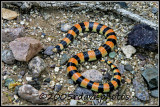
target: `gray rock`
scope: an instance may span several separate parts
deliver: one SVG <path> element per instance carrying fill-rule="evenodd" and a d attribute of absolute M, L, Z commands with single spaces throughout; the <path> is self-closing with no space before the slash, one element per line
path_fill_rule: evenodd
<path fill-rule="evenodd" d="M 9 42 L 14 40 L 19 37 L 22 37 L 24 34 L 24 27 L 19 27 L 21 28 L 8 28 L 2 29 L 2 41 L 5 42 Z"/>
<path fill-rule="evenodd" d="M 26 84 L 22 85 L 20 88 L 19 86 L 18 94 L 20 97 L 21 98 L 30 102 L 34 104 L 47 104 L 48 102 L 49 101 L 45 98 L 40 98 L 43 97 L 43 95 L 47 95 L 47 93 L 42 92 L 45 94 L 41 94 L 43 93 L 39 91 L 35 89 L 35 88 L 28 84 Z"/>
<path fill-rule="evenodd" d="M 103 77 L 103 78 L 108 80 L 108 81 L 113 77 L 107 72 Z"/>
<path fill-rule="evenodd" d="M 159 10 L 155 7 L 152 8 L 152 13 L 156 14 L 158 11 Z"/>
<path fill-rule="evenodd" d="M 62 23 L 61 26 L 61 31 L 66 32 L 72 27 L 70 24 L 66 23 Z"/>
<path fill-rule="evenodd" d="M 123 74 L 125 70 L 124 69 L 124 65 L 120 64 L 119 64 L 118 68 L 121 74 Z"/>
<path fill-rule="evenodd" d="M 159 93 L 158 89 L 153 90 L 151 92 L 151 96 L 156 97 L 157 98 L 159 94 Z"/>
<path fill-rule="evenodd" d="M 132 71 L 133 69 L 131 65 L 129 64 L 125 65 L 124 64 L 124 69 L 128 71 Z"/>
<path fill-rule="evenodd" d="M 84 88 L 78 86 L 75 90 L 74 93 L 76 95 L 88 95 L 92 96 L 93 94 L 93 92 L 91 90 Z"/>
<path fill-rule="evenodd" d="M 62 85 L 55 85 L 54 90 L 54 91 L 58 92 L 62 89 Z"/>
<path fill-rule="evenodd" d="M 20 72 L 20 75 L 24 76 L 25 75 L 25 71 L 24 70 Z"/>
<path fill-rule="evenodd" d="M 3 50 L 2 53 L 2 57 L 1 57 L 3 62 L 5 62 L 7 64 L 14 64 L 15 60 L 14 56 L 11 50 Z"/>
<path fill-rule="evenodd" d="M 34 77 L 33 79 L 32 77 L 32 81 L 28 81 L 28 85 L 29 84 L 35 88 L 35 89 L 40 90 L 41 86 L 40 82 L 37 78 Z"/>
<path fill-rule="evenodd" d="M 116 53 L 114 52 L 110 52 L 109 55 L 110 58 L 114 58 L 116 55 Z"/>
<path fill-rule="evenodd" d="M 70 84 L 74 84 L 74 81 L 72 79 L 68 79 L 67 83 L 68 82 Z"/>
<path fill-rule="evenodd" d="M 45 71 L 46 65 L 43 59 L 42 59 L 38 56 L 37 56 L 35 57 L 29 62 L 28 66 L 31 71 L 33 77 L 38 77 L 41 73 L 44 69 Z"/>
<path fill-rule="evenodd" d="M 159 88 L 158 87 L 158 69 L 153 67 L 154 68 L 147 68 L 142 74 L 142 75 L 147 83 L 149 87 L 149 89 Z"/>
<path fill-rule="evenodd" d="M 75 46 L 78 45 L 78 41 L 74 39 L 73 42 L 73 43 Z"/>
<path fill-rule="evenodd" d="M 63 54 L 60 61 L 60 65 L 63 65 L 68 61 L 69 57 L 67 54 Z"/>
<path fill-rule="evenodd" d="M 46 20 L 50 18 L 52 16 L 48 13 L 44 12 L 43 15 L 44 19 Z"/>
<path fill-rule="evenodd" d="M 89 69 L 91 70 L 88 70 L 83 73 L 82 72 L 82 76 L 83 76 L 88 79 L 95 82 L 101 82 L 103 78 L 103 74 L 102 76 L 101 72 L 98 72 L 100 71 L 93 69 Z"/>
<path fill-rule="evenodd" d="M 49 55 L 53 55 L 55 53 L 51 50 L 55 47 L 54 46 L 50 46 L 46 48 L 44 52 L 44 54 Z"/>
<path fill-rule="evenodd" d="M 145 84 L 141 84 L 141 83 L 137 81 L 138 80 L 134 78 L 133 81 L 133 87 L 135 90 L 136 97 L 140 100 L 144 101 L 148 101 L 149 99 L 149 94 L 147 88 L 143 85 Z"/>

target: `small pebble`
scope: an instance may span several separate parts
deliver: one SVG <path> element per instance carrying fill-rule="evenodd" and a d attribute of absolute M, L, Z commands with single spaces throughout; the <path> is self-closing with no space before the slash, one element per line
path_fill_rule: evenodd
<path fill-rule="evenodd" d="M 158 9 L 155 7 L 152 8 L 152 13 L 155 14 L 158 12 Z"/>
<path fill-rule="evenodd" d="M 59 71 L 59 67 L 55 67 L 54 71 L 55 69 L 55 72 L 57 72 Z"/>
<path fill-rule="evenodd" d="M 27 82 L 28 81 L 32 81 L 32 77 L 26 77 Z"/>
<path fill-rule="evenodd" d="M 124 64 L 124 69 L 128 71 L 132 71 L 133 69 L 131 65 L 129 64 L 125 65 Z"/>
<path fill-rule="evenodd" d="M 54 91 L 59 92 L 61 90 L 62 86 L 63 85 L 55 85 Z"/>
<path fill-rule="evenodd" d="M 69 30 L 72 26 L 67 23 L 66 24 L 64 23 L 62 24 L 61 25 L 61 31 L 66 32 Z"/>
<path fill-rule="evenodd" d="M 20 74 L 20 75 L 24 76 L 25 75 L 25 71 L 21 71 Z"/>
<path fill-rule="evenodd" d="M 43 81 L 49 83 L 50 83 L 51 79 L 49 78 L 47 78 Z"/>
<path fill-rule="evenodd" d="M 131 79 L 128 79 L 127 77 L 126 81 L 129 85 L 131 83 Z"/>
<path fill-rule="evenodd" d="M 11 78 L 9 78 L 5 80 L 5 84 L 3 84 L 7 87 L 8 87 L 10 83 L 14 83 L 14 80 Z"/>
<path fill-rule="evenodd" d="M 72 79 L 68 79 L 68 83 L 70 84 L 74 84 L 74 81 Z"/>
<path fill-rule="evenodd" d="M 21 21 L 20 24 L 23 25 L 24 23 L 24 21 Z"/>
<path fill-rule="evenodd" d="M 50 86 L 53 87 L 55 86 L 55 82 L 54 81 L 50 81 Z"/>
<path fill-rule="evenodd" d="M 53 55 L 55 53 L 51 50 L 55 47 L 51 45 L 52 46 L 49 46 L 45 49 L 44 54 L 47 55 Z"/>
<path fill-rule="evenodd" d="M 159 94 L 159 93 L 158 89 L 153 90 L 151 92 L 151 96 L 156 97 L 157 98 Z"/>
<path fill-rule="evenodd" d="M 71 99 L 70 104 L 70 105 L 74 106 L 72 105 L 77 105 L 77 100 L 75 100 Z"/>
<path fill-rule="evenodd" d="M 69 57 L 67 54 L 63 54 L 60 61 L 60 65 L 63 65 L 68 61 Z"/>
<path fill-rule="evenodd" d="M 114 58 L 116 56 L 116 52 L 110 52 L 109 55 L 110 58 Z"/>
<path fill-rule="evenodd" d="M 103 78 L 108 80 L 108 81 L 113 77 L 110 75 L 111 74 L 107 72 L 104 76 Z"/>
<path fill-rule="evenodd" d="M 13 54 L 11 50 L 3 50 L 2 52 L 2 56 L 1 57 L 3 62 L 5 62 L 7 64 L 14 64 L 15 63 L 15 59 Z"/>

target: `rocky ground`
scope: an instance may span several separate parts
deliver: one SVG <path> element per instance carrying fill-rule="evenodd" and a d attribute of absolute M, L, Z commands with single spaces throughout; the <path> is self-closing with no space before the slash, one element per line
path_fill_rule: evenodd
<path fill-rule="evenodd" d="M 23 12 L 18 6 L 8 4 L 10 5 L 3 5 L 2 14 L 2 50 L 1 55 L 2 59 L 1 66 L 2 87 L 1 91 L 2 95 L 2 105 L 35 105 L 39 104 L 52 105 L 158 105 L 158 91 L 158 64 L 159 56 L 157 51 L 158 49 L 158 35 L 156 30 L 146 25 L 141 24 L 124 16 L 115 13 L 111 10 L 106 11 L 85 9 L 80 11 L 76 10 L 69 10 L 66 8 L 30 8 L 27 12 Z M 96 22 L 109 26 L 117 33 L 117 45 L 114 52 L 111 52 L 109 55 L 101 59 L 109 59 L 118 67 L 122 75 L 122 80 L 121 85 L 118 89 L 113 91 L 110 95 L 107 93 L 97 93 L 80 87 L 73 82 L 67 74 L 66 69 L 66 62 L 71 56 L 80 52 L 92 50 L 97 48 L 105 42 L 104 36 L 96 33 L 88 33 L 90 32 L 80 33 L 79 35 L 70 45 L 59 54 L 57 52 L 50 56 L 46 49 L 51 48 L 60 42 L 65 36 L 67 31 L 75 24 L 83 21 Z M 110 67 L 99 60 L 92 62 L 86 62 L 81 64 L 78 69 L 84 76 L 94 81 L 97 81 L 103 83 L 111 80 L 113 74 L 110 70 Z M 121 7 L 157 24 L 158 22 L 159 7 L 157 2 L 127 2 L 125 3 L 118 3 Z M 95 98 L 77 97 L 81 94 L 88 95 L 96 97 Z M 68 96 L 73 94 L 75 97 Z"/>

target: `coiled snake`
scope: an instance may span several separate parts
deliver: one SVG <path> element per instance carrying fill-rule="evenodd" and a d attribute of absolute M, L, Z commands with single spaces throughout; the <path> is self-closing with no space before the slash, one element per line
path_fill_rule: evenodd
<path fill-rule="evenodd" d="M 59 52 L 69 45 L 72 40 L 80 33 L 85 31 L 96 32 L 100 34 L 103 34 L 107 40 L 104 44 L 97 49 L 85 52 L 82 52 L 75 55 L 71 58 L 69 60 L 67 66 L 67 72 L 76 83 L 85 88 L 91 89 L 91 90 L 102 93 L 105 92 L 110 92 L 117 88 L 120 84 L 121 80 L 121 76 L 120 72 L 116 66 L 114 65 L 109 61 L 105 60 L 105 61 L 111 68 L 113 70 L 114 76 L 112 80 L 110 82 L 102 84 L 100 83 L 94 82 L 82 76 L 77 70 L 77 68 L 78 64 L 79 64 L 86 61 L 92 61 L 100 59 L 103 57 L 104 57 L 113 50 L 117 40 L 115 32 L 110 28 L 105 25 L 94 22 L 82 22 L 84 23 L 75 24 L 68 32 L 65 38 L 57 45 L 53 49 L 54 52 Z"/>

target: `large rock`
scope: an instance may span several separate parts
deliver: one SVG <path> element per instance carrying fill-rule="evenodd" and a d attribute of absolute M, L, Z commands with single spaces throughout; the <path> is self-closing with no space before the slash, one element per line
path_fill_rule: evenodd
<path fill-rule="evenodd" d="M 33 78 L 34 77 L 38 77 L 41 73 L 46 67 L 46 65 L 43 59 L 42 59 L 38 56 L 35 57 L 30 61 L 28 66 L 32 73 Z"/>
<path fill-rule="evenodd" d="M 43 47 L 39 40 L 34 39 L 30 37 L 20 37 L 22 38 L 18 38 L 13 41 L 9 43 L 9 46 L 13 53 L 16 60 L 21 61 L 28 61 L 38 53 Z"/>
<path fill-rule="evenodd" d="M 135 25 L 131 32 L 128 34 L 128 44 L 133 45 L 131 46 L 143 48 L 146 50 L 155 51 L 159 50 L 158 49 L 158 31 L 157 31 L 149 26 L 145 24 L 137 24 L 139 25 Z"/>
<path fill-rule="evenodd" d="M 2 8 L 2 18 L 9 20 L 10 20 L 14 19 L 18 16 L 20 15 L 16 13 L 18 12 L 13 11 L 8 9 Z"/>
<path fill-rule="evenodd" d="M 35 89 L 35 88 L 28 84 L 26 84 L 22 85 L 20 88 L 19 86 L 18 94 L 20 97 L 21 98 L 30 102 L 34 104 L 44 104 L 48 103 L 48 102 L 47 98 L 43 98 L 43 96 L 42 92 L 39 91 Z M 43 94 L 48 95 L 46 93 Z"/>
<path fill-rule="evenodd" d="M 15 40 L 15 39 L 23 36 L 24 31 L 24 27 L 19 27 L 21 28 L 8 28 L 2 29 L 2 41 L 5 42 L 9 42 Z"/>

